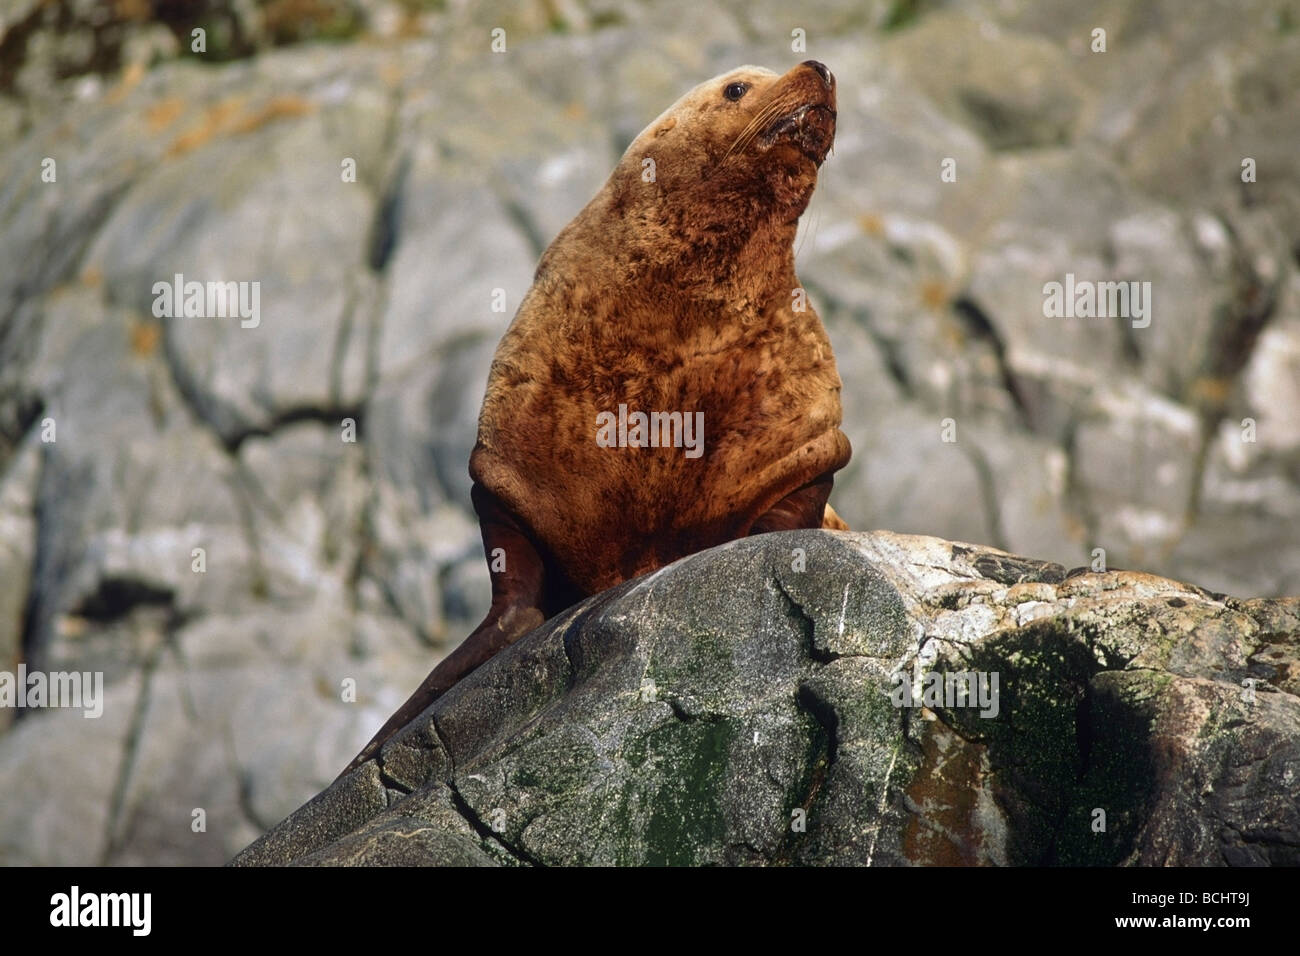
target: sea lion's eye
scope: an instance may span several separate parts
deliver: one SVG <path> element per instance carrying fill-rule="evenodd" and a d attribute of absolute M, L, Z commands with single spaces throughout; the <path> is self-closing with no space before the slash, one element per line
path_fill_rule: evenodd
<path fill-rule="evenodd" d="M 724 96 L 727 100 L 735 102 L 741 99 L 749 89 L 749 84 L 742 82 L 735 82 L 726 86 L 724 90 Z"/>

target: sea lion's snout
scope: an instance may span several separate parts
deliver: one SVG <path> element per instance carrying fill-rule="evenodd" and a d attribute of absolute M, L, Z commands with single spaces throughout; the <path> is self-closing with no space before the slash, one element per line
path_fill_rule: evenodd
<path fill-rule="evenodd" d="M 798 124 L 797 142 L 804 153 L 820 167 L 830 149 L 834 139 L 836 115 L 833 109 L 820 104 L 816 104 L 805 108 L 799 117 Z"/>
<path fill-rule="evenodd" d="M 808 60 L 793 69 L 779 80 L 774 98 L 777 102 L 788 105 L 788 110 L 782 112 L 764 129 L 761 141 L 765 149 L 784 141 L 793 145 L 817 166 L 821 166 L 833 143 L 836 123 L 835 77 L 824 64 L 815 60 Z"/>
<path fill-rule="evenodd" d="M 819 61 L 813 60 L 807 60 L 800 64 L 814 70 L 822 79 L 827 89 L 833 89 L 835 81 L 833 75 L 825 65 Z"/>

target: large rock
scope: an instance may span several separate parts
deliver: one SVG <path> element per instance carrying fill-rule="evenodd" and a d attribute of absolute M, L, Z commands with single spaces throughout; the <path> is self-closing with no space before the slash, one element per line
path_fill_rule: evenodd
<path fill-rule="evenodd" d="M 402 730 L 377 755 L 294 813 L 238 856 L 235 864 L 817 864 L 1228 865 L 1300 863 L 1300 599 L 1242 600 L 1138 572 L 1077 570 L 940 539 L 880 533 L 797 532 L 749 539 L 710 550 L 598 596 L 545 624 L 470 676 Z M 938 691 L 965 674 L 977 675 L 978 700 Z"/>

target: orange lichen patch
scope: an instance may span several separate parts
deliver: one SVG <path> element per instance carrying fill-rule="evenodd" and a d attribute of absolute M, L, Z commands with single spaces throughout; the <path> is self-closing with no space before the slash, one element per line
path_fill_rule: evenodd
<path fill-rule="evenodd" d="M 123 101 L 126 97 L 140 82 L 143 78 L 145 73 L 145 66 L 139 62 L 133 62 L 127 66 L 118 82 L 106 95 L 106 102 L 110 104 L 117 104 Z"/>
<path fill-rule="evenodd" d="M 83 636 L 89 629 L 86 618 L 69 614 L 59 616 L 56 620 L 56 630 L 60 636 L 75 638 Z"/>
<path fill-rule="evenodd" d="M 96 267 L 88 267 L 81 273 L 80 280 L 83 285 L 92 288 L 96 288 L 102 286 L 103 282 L 103 275 L 101 270 Z"/>
<path fill-rule="evenodd" d="M 333 684 L 321 674 L 317 674 L 314 682 L 316 691 L 322 699 L 332 700 L 335 693 Z"/>
<path fill-rule="evenodd" d="M 180 115 L 184 108 L 182 100 L 178 97 L 169 97 L 155 103 L 146 110 L 145 118 L 150 132 L 154 133 L 159 132 L 174 122 Z"/>
<path fill-rule="evenodd" d="M 130 344 L 132 352 L 137 356 L 146 357 L 153 355 L 157 350 L 161 335 L 161 326 L 156 322 L 144 320 L 137 320 L 132 322 L 130 330 Z"/>
<path fill-rule="evenodd" d="M 955 349 L 964 348 L 968 343 L 968 337 L 965 329 L 955 321 L 948 320 L 940 322 L 939 331 L 942 342 L 948 347 Z"/>
<path fill-rule="evenodd" d="M 270 100 L 258 110 L 241 116 L 235 122 L 231 131 L 238 134 L 248 133 L 278 119 L 305 115 L 313 110 L 313 104 L 304 98 L 296 96 L 279 96 Z"/>
<path fill-rule="evenodd" d="M 301 97 L 287 95 L 274 97 L 255 109 L 245 109 L 245 98 L 237 97 L 222 101 L 208 108 L 201 120 L 176 137 L 168 148 L 167 155 L 172 157 L 182 155 L 207 143 L 218 136 L 248 133 L 278 119 L 303 115 L 314 110 L 313 103 Z"/>
<path fill-rule="evenodd" d="M 174 139 L 166 151 L 167 156 L 181 156 L 222 135 L 250 133 L 274 121 L 311 112 L 315 107 L 301 96 L 275 96 L 255 109 L 245 109 L 243 98 L 223 100 L 205 111 L 201 120 Z"/>
<path fill-rule="evenodd" d="M 379 67 L 379 76 L 382 82 L 389 88 L 396 88 L 401 85 L 402 77 L 402 69 L 398 64 L 391 62 L 386 62 Z"/>
<path fill-rule="evenodd" d="M 1066 512 L 1062 517 L 1062 524 L 1068 537 L 1077 542 L 1088 541 L 1090 534 L 1090 530 L 1088 526 L 1079 516 Z"/>
<path fill-rule="evenodd" d="M 907 791 L 909 802 L 916 809 L 909 816 L 903 839 L 903 855 L 915 864 L 937 866 L 968 866 L 988 862 L 978 823 L 979 799 L 987 783 L 987 775 L 981 765 L 985 746 L 965 741 L 939 721 L 923 719 L 919 724 L 923 754 L 922 764 Z"/>
<path fill-rule="evenodd" d="M 860 228 L 867 234 L 878 238 L 884 235 L 885 229 L 884 219 L 877 214 L 867 213 L 857 216 L 857 222 Z"/>
<path fill-rule="evenodd" d="M 949 300 L 949 293 L 946 284 L 937 280 L 927 280 L 922 283 L 920 293 L 922 303 L 928 308 L 937 310 L 946 306 Z"/>
<path fill-rule="evenodd" d="M 424 29 L 421 15 L 414 10 L 408 9 L 404 14 L 397 31 L 399 36 L 405 38 L 417 38 L 423 35 Z"/>
<path fill-rule="evenodd" d="M 1231 380 L 1220 377 L 1201 377 L 1193 381 L 1190 392 L 1192 401 L 1199 405 L 1218 405 L 1226 402 L 1232 387 Z"/>
<path fill-rule="evenodd" d="M 173 156 L 181 155 L 203 145 L 218 135 L 228 130 L 234 119 L 243 109 L 243 97 L 236 97 L 213 104 L 205 110 L 203 118 L 175 138 L 168 148 L 167 155 Z"/>
<path fill-rule="evenodd" d="M 581 102 L 573 101 L 566 106 L 563 113 L 564 119 L 571 121 L 579 121 L 585 118 L 587 114 L 586 108 Z"/>
<path fill-rule="evenodd" d="M 144 21 L 149 19 L 153 12 L 151 3 L 147 0 L 115 0 L 116 15 L 119 19 L 126 20 Z"/>

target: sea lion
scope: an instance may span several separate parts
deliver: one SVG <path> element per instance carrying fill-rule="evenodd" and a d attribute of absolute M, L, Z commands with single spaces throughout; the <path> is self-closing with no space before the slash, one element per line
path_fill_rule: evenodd
<path fill-rule="evenodd" d="M 344 771 L 362 762 L 462 677 L 550 617 L 582 599 L 698 551 L 748 535 L 779 530 L 847 527 L 827 504 L 834 473 L 850 460 L 850 444 L 841 430 L 841 385 L 826 332 L 794 275 L 794 233 L 835 135 L 835 80 L 824 64 L 809 60 L 782 75 L 748 65 L 709 80 L 680 98 L 633 141 L 603 188 L 542 254 L 532 285 L 494 355 L 469 466 L 473 501 L 492 575 L 492 606 L 486 618 L 428 677 Z"/>

